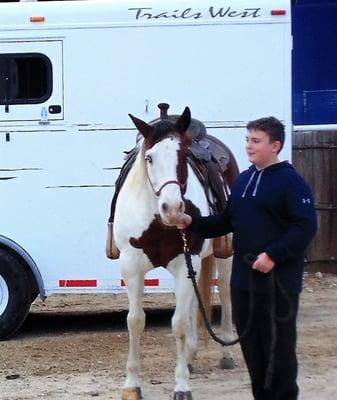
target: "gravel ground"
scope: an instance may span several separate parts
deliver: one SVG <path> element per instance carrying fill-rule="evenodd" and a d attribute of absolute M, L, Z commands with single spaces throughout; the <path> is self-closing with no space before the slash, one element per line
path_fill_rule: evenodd
<path fill-rule="evenodd" d="M 0 343 L 0 396 L 1 400 L 60 399 L 120 399 L 125 375 L 125 368 L 128 349 L 128 336 L 125 323 L 127 304 L 126 295 L 70 295 L 52 297 L 44 303 L 38 300 L 33 304 L 31 312 L 20 333 L 12 340 Z M 301 389 L 300 400 L 335 400 L 337 396 L 337 275 L 316 273 L 306 275 L 299 316 L 299 328 L 298 351 L 300 365 L 299 382 Z M 175 344 L 170 328 L 170 318 L 174 301 L 173 295 L 147 295 L 144 300 L 147 313 L 147 326 L 142 339 L 142 366 L 143 392 L 145 400 L 171 399 L 174 386 Z M 218 368 L 220 353 L 217 343 L 201 341 L 198 356 L 194 366 L 195 370 L 191 378 L 194 400 L 251 400 L 249 380 L 239 347 L 234 347 L 237 369 L 230 371 L 223 371 Z"/>

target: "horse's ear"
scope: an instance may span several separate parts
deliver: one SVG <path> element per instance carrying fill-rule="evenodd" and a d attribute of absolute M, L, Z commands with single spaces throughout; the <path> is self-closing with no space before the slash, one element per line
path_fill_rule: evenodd
<path fill-rule="evenodd" d="M 139 131 L 144 137 L 146 139 L 149 135 L 150 133 L 153 129 L 153 127 L 142 120 L 137 118 L 130 114 L 128 114 L 131 119 L 136 127 Z"/>
<path fill-rule="evenodd" d="M 191 120 L 191 113 L 189 107 L 185 107 L 185 108 L 182 114 L 177 120 L 175 126 L 178 133 L 182 134 L 186 132 L 190 124 Z"/>

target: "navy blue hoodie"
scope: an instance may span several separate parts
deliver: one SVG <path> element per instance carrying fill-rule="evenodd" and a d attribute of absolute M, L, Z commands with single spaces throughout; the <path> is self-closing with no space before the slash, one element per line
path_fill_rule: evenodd
<path fill-rule="evenodd" d="M 214 237 L 233 232 L 233 246 L 234 252 L 231 285 L 235 289 L 249 290 L 248 267 L 243 258 L 246 254 L 251 253 L 255 255 L 266 252 L 275 263 L 275 271 L 285 289 L 291 293 L 297 293 L 301 291 L 302 285 L 304 258 L 304 251 L 315 234 L 317 227 L 316 215 L 312 193 L 308 185 L 304 180 L 289 163 L 285 161 L 270 166 L 258 171 L 254 165 L 240 174 L 235 183 L 225 213 L 214 216 L 193 218 L 190 229 L 205 238 Z M 267 291 L 267 274 L 253 270 L 255 291 L 262 292 Z"/>

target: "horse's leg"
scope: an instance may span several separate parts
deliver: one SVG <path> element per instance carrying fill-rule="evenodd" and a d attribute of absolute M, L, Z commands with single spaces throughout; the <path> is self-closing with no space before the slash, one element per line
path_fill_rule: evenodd
<path fill-rule="evenodd" d="M 200 276 L 198 284 L 199 290 L 203 305 L 205 309 L 207 318 L 210 322 L 212 315 L 212 288 L 214 260 L 214 256 L 210 255 L 202 259 Z M 193 305 L 190 312 L 190 334 L 188 335 L 187 348 L 187 356 L 189 369 L 192 373 L 192 362 L 195 357 L 197 352 L 198 340 L 199 336 L 198 332 L 200 328 L 204 335 L 208 334 L 202 318 L 200 312 L 198 314 L 198 303 L 195 295 L 193 298 Z"/>
<path fill-rule="evenodd" d="M 223 341 L 230 341 L 234 339 L 233 335 L 232 316 L 231 304 L 230 291 L 230 284 L 231 264 L 232 260 L 231 258 L 225 259 L 221 259 L 217 258 L 216 263 L 218 275 L 218 286 L 219 294 L 221 305 L 221 330 L 223 333 Z M 228 346 L 223 347 L 222 357 L 220 361 L 220 368 L 225 369 L 231 369 L 235 368 L 235 364 L 232 352 Z"/>
<path fill-rule="evenodd" d="M 191 324 L 195 324 L 196 315 L 192 316 L 191 311 L 195 311 L 194 295 L 192 283 L 187 277 L 187 272 L 184 260 L 181 255 L 173 267 L 169 269 L 175 277 L 176 308 L 172 320 L 172 330 L 176 340 L 177 352 L 177 362 L 175 372 L 176 385 L 174 392 L 174 399 L 180 400 L 187 399 L 192 399 L 191 389 L 189 383 L 189 379 L 190 373 L 188 367 L 188 363 L 195 353 L 196 347 L 196 337 L 190 337 L 191 333 L 195 333 Z M 193 261 L 194 269 L 200 271 L 200 260 L 197 268 L 198 260 L 196 257 Z"/>
<path fill-rule="evenodd" d="M 196 296 L 193 296 L 192 305 L 190 311 L 190 321 L 189 334 L 187 338 L 187 358 L 189 371 L 193 373 L 193 361 L 197 353 L 198 344 L 200 333 L 200 327 L 203 334 L 207 334 L 205 326 L 198 308 L 198 302 Z M 213 271 L 214 259 L 212 255 L 210 255 L 202 259 L 200 277 L 198 281 L 198 286 L 203 305 L 205 309 L 207 318 L 209 320 L 211 319 L 212 309 L 212 285 Z"/>
<path fill-rule="evenodd" d="M 194 372 L 193 371 L 193 362 L 196 356 L 198 347 L 198 317 L 197 319 L 198 311 L 198 307 L 197 300 L 195 296 L 193 297 L 190 309 L 189 321 L 190 321 L 188 329 L 188 334 L 186 338 L 186 356 L 188 368 L 190 373 Z"/>
<path fill-rule="evenodd" d="M 130 258 L 128 264 L 121 259 L 122 263 L 121 272 L 126 284 L 129 303 L 129 309 L 127 317 L 127 323 L 129 334 L 129 351 L 127 363 L 127 375 L 122 394 L 122 400 L 138 400 L 142 398 L 139 375 L 140 367 L 139 353 L 140 355 L 140 338 L 145 326 L 145 314 L 142 305 L 142 298 L 144 290 L 144 279 L 145 273 L 141 265 L 134 263 L 130 263 Z"/>

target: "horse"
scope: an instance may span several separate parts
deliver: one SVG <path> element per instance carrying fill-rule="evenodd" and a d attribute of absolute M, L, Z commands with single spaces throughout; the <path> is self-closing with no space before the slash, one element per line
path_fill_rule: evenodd
<path fill-rule="evenodd" d="M 142 399 L 142 392 L 139 374 L 140 370 L 140 338 L 145 326 L 145 316 L 142 304 L 145 274 L 153 268 L 164 267 L 172 274 L 175 280 L 175 291 L 176 305 L 172 320 L 172 331 L 176 341 L 177 354 L 174 395 L 175 400 L 193 399 L 189 379 L 191 366 L 197 351 L 197 304 L 191 281 L 187 277 L 187 273 L 183 250 L 183 241 L 176 225 L 184 212 L 192 216 L 209 214 L 209 207 L 203 187 L 188 163 L 187 158 L 188 147 L 191 143 L 191 136 L 188 130 L 191 120 L 190 110 L 187 106 L 175 122 L 163 119 L 151 125 L 132 115 L 128 114 L 141 135 L 137 143 L 137 155 L 118 195 L 115 212 L 113 231 L 114 238 L 120 254 L 121 273 L 126 285 L 129 303 L 127 318 L 127 325 L 129 333 L 129 349 L 126 378 L 122 392 L 122 400 Z M 222 318 L 221 322 L 224 340 L 229 341 L 233 339 L 229 287 L 230 261 L 217 259 L 219 293 L 222 306 Z M 187 230 L 186 235 L 193 265 L 198 277 L 206 270 L 209 275 L 211 269 L 203 266 L 213 260 L 211 240 L 202 238 Z M 232 354 L 228 347 L 223 347 L 223 359 L 229 362 L 229 369 L 234 366 Z M 206 283 L 212 279 L 205 279 Z"/>

